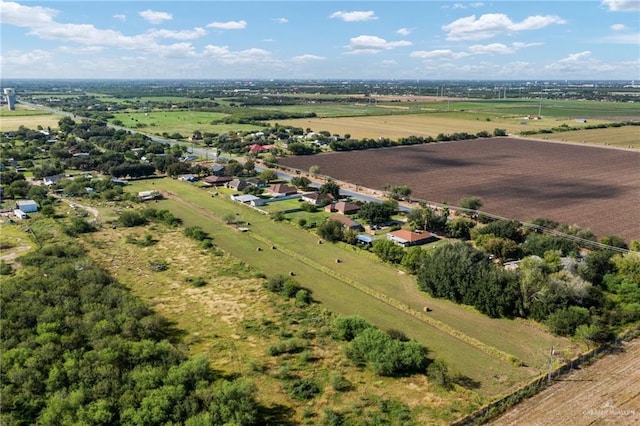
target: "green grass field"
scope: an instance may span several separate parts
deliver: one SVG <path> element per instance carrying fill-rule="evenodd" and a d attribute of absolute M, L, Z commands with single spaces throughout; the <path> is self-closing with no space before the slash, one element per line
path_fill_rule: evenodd
<path fill-rule="evenodd" d="M 214 197 L 204 190 L 182 182 L 165 179 L 161 181 L 137 181 L 127 190 L 163 189 L 174 193 L 180 198 L 161 201 L 155 207 L 167 208 L 183 219 L 186 225 L 199 225 L 214 237 L 214 243 L 230 254 L 270 276 L 294 271 L 299 282 L 313 291 L 313 296 L 331 311 L 343 314 L 360 314 L 385 329 L 396 328 L 429 347 L 434 356 L 446 359 L 455 370 L 482 382 L 481 394 L 491 397 L 503 392 L 525 379 L 544 371 L 546 356 L 552 344 L 572 355 L 578 347 L 565 339 L 554 337 L 534 325 L 521 321 L 489 319 L 472 309 L 429 297 L 417 290 L 414 278 L 387 265 L 360 254 L 358 249 L 330 244 L 318 244 L 315 234 L 284 223 L 277 223 L 247 207 L 230 202 L 226 195 Z M 348 283 L 354 282 L 419 312 L 425 305 L 432 308 L 432 318 L 484 344 L 513 355 L 523 361 L 528 367 L 516 367 L 477 348 L 436 327 L 432 326 L 381 300 L 363 293 Z M 216 219 L 234 214 L 241 223 L 250 222 L 250 232 L 242 233 Z M 271 244 L 282 249 L 270 250 Z M 341 263 L 336 265 L 335 258 L 341 258 Z M 299 254 L 290 254 L 289 249 Z"/>
<path fill-rule="evenodd" d="M 217 133 L 221 134 L 233 131 L 246 131 L 261 130 L 260 126 L 251 125 L 229 124 L 211 124 L 212 121 L 220 119 L 228 115 L 221 113 L 202 112 L 192 111 L 154 111 L 150 112 L 130 112 L 116 113 L 114 118 L 109 121 L 120 120 L 125 127 L 160 135 L 165 132 L 170 134 L 179 133 L 188 138 L 196 130 L 203 132 Z"/>

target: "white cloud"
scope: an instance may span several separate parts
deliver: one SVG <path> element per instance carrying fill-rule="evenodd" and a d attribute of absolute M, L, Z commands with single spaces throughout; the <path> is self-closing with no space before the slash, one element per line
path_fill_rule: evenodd
<path fill-rule="evenodd" d="M 523 48 L 537 46 L 542 45 L 542 43 L 531 43 L 513 42 L 510 47 L 501 43 L 494 43 L 486 45 L 475 45 L 469 46 L 468 50 L 472 54 L 486 54 L 493 55 L 512 54 Z"/>
<path fill-rule="evenodd" d="M 612 63 L 600 61 L 592 58 L 590 50 L 571 54 L 566 57 L 561 59 L 554 63 L 549 64 L 544 67 L 546 70 L 568 76 L 569 77 L 575 75 L 596 75 L 599 73 L 615 71 L 619 65 Z"/>
<path fill-rule="evenodd" d="M 328 59 L 326 57 L 310 54 L 306 54 L 298 56 L 292 58 L 293 61 L 298 62 L 304 62 L 318 60 L 324 60 Z"/>
<path fill-rule="evenodd" d="M 401 28 L 397 30 L 396 33 L 402 36 L 408 36 L 412 31 L 412 29 L 406 28 Z"/>
<path fill-rule="evenodd" d="M 0 13 L 0 23 L 14 25 L 22 27 L 29 27 L 48 24 L 52 22 L 54 17 L 58 14 L 58 11 L 53 9 L 37 6 L 24 6 L 14 2 L 0 2 L 1 9 L 2 13 Z"/>
<path fill-rule="evenodd" d="M 384 60 L 379 63 L 383 66 L 387 66 L 387 67 L 396 65 L 399 63 L 395 60 Z"/>
<path fill-rule="evenodd" d="M 113 18 L 124 22 L 125 20 L 126 22 L 126 15 L 124 14 L 117 14 L 113 15 Z"/>
<path fill-rule="evenodd" d="M 606 43 L 619 44 L 631 44 L 640 45 L 640 33 L 618 33 L 613 35 L 602 38 L 601 41 Z"/>
<path fill-rule="evenodd" d="M 607 7 L 610 11 L 619 12 L 640 12 L 640 1 L 636 0 L 603 0 L 601 4 Z"/>
<path fill-rule="evenodd" d="M 187 30 L 175 31 L 163 29 L 155 29 L 149 31 L 145 34 L 155 39 L 158 38 L 162 38 L 182 40 L 190 40 L 199 38 L 203 36 L 207 33 L 203 28 L 197 27 L 192 30 Z"/>
<path fill-rule="evenodd" d="M 486 45 L 473 45 L 468 48 L 469 52 L 473 54 L 488 54 L 492 55 L 501 54 L 508 54 L 515 53 L 516 49 L 507 46 L 501 43 L 493 43 Z"/>
<path fill-rule="evenodd" d="M 443 5 L 442 8 L 447 9 L 445 8 L 458 9 L 477 8 L 485 6 L 484 5 L 484 3 L 480 2 L 473 2 L 471 3 L 454 3 L 450 5 Z"/>
<path fill-rule="evenodd" d="M 61 52 L 73 55 L 86 55 L 100 53 L 105 49 L 101 46 L 91 46 L 81 47 L 73 46 L 75 47 L 66 46 L 62 46 L 57 49 Z"/>
<path fill-rule="evenodd" d="M 362 35 L 350 39 L 350 43 L 347 47 L 352 50 L 348 53 L 354 54 L 371 53 L 377 53 L 381 51 L 388 50 L 398 47 L 410 46 L 412 43 L 408 41 L 400 40 L 402 41 L 387 41 L 384 39 L 376 36 Z"/>
<path fill-rule="evenodd" d="M 477 19 L 475 15 L 461 18 L 441 28 L 448 33 L 447 40 L 476 40 L 490 38 L 502 33 L 511 33 L 519 31 L 528 30 L 540 29 L 553 24 L 563 24 L 567 22 L 560 17 L 548 15 L 544 16 L 531 16 L 520 22 L 514 22 L 507 16 L 503 14 L 486 14 Z"/>
<path fill-rule="evenodd" d="M 281 18 L 277 18 L 273 19 L 278 23 L 281 24 L 285 24 L 289 22 L 288 19 L 287 19 L 283 17 L 279 17 Z"/>
<path fill-rule="evenodd" d="M 408 55 L 412 58 L 422 59 L 429 60 L 440 60 L 444 59 L 447 60 L 463 58 L 469 55 L 464 52 L 455 52 L 449 49 L 436 49 L 438 50 L 424 51 L 415 51 Z"/>
<path fill-rule="evenodd" d="M 139 12 L 139 15 L 145 20 L 153 24 L 159 24 L 165 21 L 171 20 L 174 18 L 171 14 L 164 12 L 154 11 L 150 9 L 143 11 Z"/>
<path fill-rule="evenodd" d="M 207 27 L 220 29 L 233 30 L 245 29 L 247 25 L 247 21 L 241 20 L 239 21 L 217 22 L 213 22 L 207 25 Z"/>
<path fill-rule="evenodd" d="M 37 49 L 29 52 L 13 51 L 8 52 L 6 56 L 2 56 L 1 61 L 2 65 L 24 66 L 37 65 L 42 65 L 43 62 L 47 62 L 53 59 L 53 53 L 46 51 Z"/>
<path fill-rule="evenodd" d="M 252 48 L 240 51 L 233 51 L 229 50 L 228 46 L 222 46 L 208 45 L 204 47 L 202 55 L 205 58 L 216 60 L 226 65 L 249 64 L 256 64 L 273 63 L 277 62 L 271 57 L 271 53 L 267 50 L 256 48 Z"/>
<path fill-rule="evenodd" d="M 623 24 L 613 24 L 611 27 L 612 30 L 615 31 L 623 31 L 627 29 L 627 27 Z"/>
<path fill-rule="evenodd" d="M 341 11 L 337 11 L 330 15 L 330 19 L 341 19 L 346 22 L 355 22 L 375 20 L 378 19 L 375 15 L 375 11 L 353 11 L 349 12 Z"/>

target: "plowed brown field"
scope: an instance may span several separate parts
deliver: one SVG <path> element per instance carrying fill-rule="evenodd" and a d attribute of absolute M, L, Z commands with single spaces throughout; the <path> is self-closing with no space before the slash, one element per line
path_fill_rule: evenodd
<path fill-rule="evenodd" d="M 491 138 L 454 142 L 444 142 L 421 145 L 283 158 L 281 164 L 307 171 L 313 165 L 319 166 L 320 174 L 330 176 L 336 180 L 368 188 L 381 189 L 388 185 L 409 185 L 413 198 L 456 205 L 462 197 L 477 196 L 484 200 L 483 211 L 522 221 L 543 217 L 567 224 L 591 229 L 597 236 L 618 235 L 628 240 L 640 238 L 640 155 L 638 151 L 585 146 L 516 138 Z"/>
<path fill-rule="evenodd" d="M 531 425 L 570 425 L 575 426 L 598 425 L 636 425 L 640 424 L 640 349 L 640 341 L 636 340 L 624 345 L 622 352 L 604 357 L 593 364 L 568 375 L 533 397 L 523 402 L 493 422 L 492 426 Z"/>

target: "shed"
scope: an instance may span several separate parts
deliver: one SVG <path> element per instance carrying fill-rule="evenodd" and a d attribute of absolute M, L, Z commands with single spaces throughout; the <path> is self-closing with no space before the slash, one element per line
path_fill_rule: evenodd
<path fill-rule="evenodd" d="M 19 208 L 22 212 L 26 213 L 30 213 L 37 212 L 38 210 L 38 206 L 36 202 L 32 200 L 19 200 L 15 202 L 18 210 Z"/>

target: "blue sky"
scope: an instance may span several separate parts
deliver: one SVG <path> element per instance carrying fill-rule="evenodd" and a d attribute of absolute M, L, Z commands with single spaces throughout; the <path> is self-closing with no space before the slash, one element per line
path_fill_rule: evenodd
<path fill-rule="evenodd" d="M 308 79 L 410 79 L 531 80 L 554 79 L 640 80 L 640 0 L 552 1 L 268 1 L 86 1 L 0 1 L 1 47 L 0 69 L 2 78 L 77 78 Z"/>

